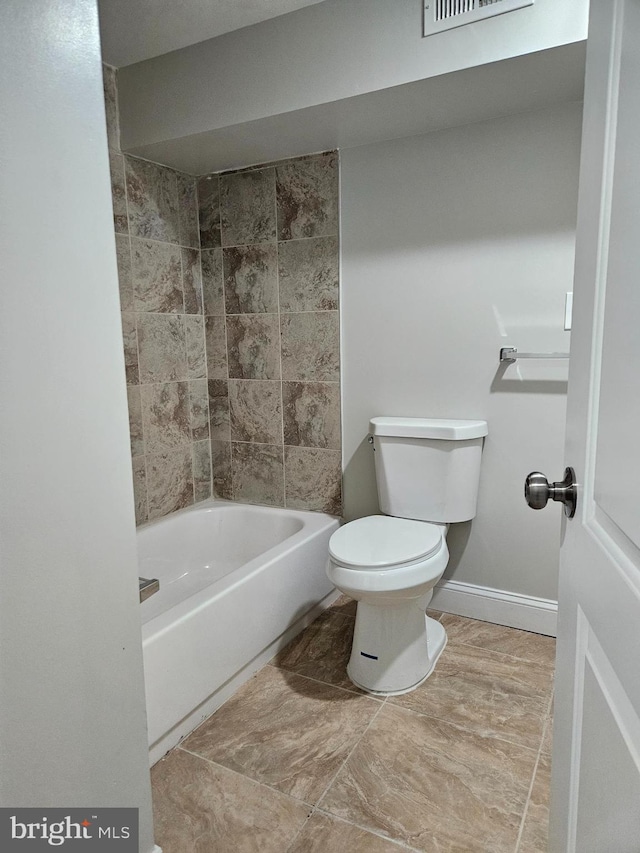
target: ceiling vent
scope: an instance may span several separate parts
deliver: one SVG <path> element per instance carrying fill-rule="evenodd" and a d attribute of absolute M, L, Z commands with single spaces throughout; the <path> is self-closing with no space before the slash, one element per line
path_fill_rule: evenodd
<path fill-rule="evenodd" d="M 424 0 L 424 35 L 428 36 L 446 30 L 522 8 L 532 5 L 535 0 Z"/>

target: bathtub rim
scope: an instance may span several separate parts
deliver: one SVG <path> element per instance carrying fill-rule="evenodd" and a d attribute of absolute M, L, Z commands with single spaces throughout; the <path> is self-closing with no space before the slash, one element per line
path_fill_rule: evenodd
<path fill-rule="evenodd" d="M 323 534 L 328 528 L 343 523 L 340 517 L 321 512 L 238 502 L 215 498 L 209 498 L 163 517 L 149 521 L 139 527 L 137 532 L 141 533 L 190 513 L 199 512 L 209 512 L 217 508 L 237 511 L 256 509 L 276 515 L 284 514 L 301 518 L 302 528 L 217 580 L 171 605 L 161 613 L 144 620 L 144 602 L 141 606 L 141 625 L 143 646 L 153 638 L 169 630 L 175 622 L 192 617 L 212 601 L 221 596 L 224 592 L 249 580 L 252 575 L 268 569 L 276 560 L 290 553 L 303 543 Z"/>

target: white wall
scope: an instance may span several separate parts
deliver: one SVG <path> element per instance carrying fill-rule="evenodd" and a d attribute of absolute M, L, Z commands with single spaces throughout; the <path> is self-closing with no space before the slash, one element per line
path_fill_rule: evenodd
<path fill-rule="evenodd" d="M 283 157 L 320 150 L 328 144 L 344 144 L 340 137 L 355 132 L 349 118 L 367 130 L 372 103 L 357 104 L 357 98 L 445 74 L 586 40 L 588 0 L 537 0 L 532 6 L 425 38 L 422 34 L 422 4 L 417 0 L 327 0 L 300 10 L 124 68 L 119 76 L 123 150 L 180 168 L 204 171 L 230 167 L 215 159 L 219 147 L 241 146 L 247 158 L 260 151 L 257 142 L 263 136 L 291 134 L 299 145 L 304 141 L 304 125 L 312 124 L 318 145 L 304 150 L 282 150 L 276 155 L 275 142 L 262 153 Z M 522 97 L 535 97 L 536 89 L 546 90 L 544 65 Z M 475 98 L 490 100 L 489 91 L 500 84 L 491 79 Z M 556 73 L 555 87 L 562 90 L 571 74 Z M 431 104 L 422 109 L 426 121 L 433 119 Z M 386 110 L 386 99 L 375 103 L 374 112 Z M 246 135 L 257 141 L 247 148 Z M 273 116 L 281 119 L 274 127 Z"/>
<path fill-rule="evenodd" d="M 140 808 L 141 852 L 153 847 L 137 579 L 137 564 L 127 411 L 96 5 L 94 1 L 4 0 L 0 8 L 0 171 L 2 178 L 0 225 L 3 282 L 0 318 L 0 665 L 0 804 L 14 807 L 130 806 Z"/>
<path fill-rule="evenodd" d="M 351 149 L 341 152 L 343 404 L 345 510 L 348 518 L 378 512 L 372 454 L 366 441 L 369 417 L 380 415 L 485 418 L 490 426 L 484 450 L 478 513 L 474 522 L 453 527 L 448 537 L 452 557 L 444 578 L 556 600 L 561 511 L 555 503 L 541 513 L 527 509 L 522 496 L 525 474 L 538 468 L 555 480 L 562 477 L 567 362 L 532 361 L 504 369 L 498 363 L 499 347 L 513 345 L 524 351 L 568 350 L 570 334 L 563 331 L 564 293 L 572 288 L 581 116 L 579 103 L 541 112 L 514 116 L 422 136 Z"/>

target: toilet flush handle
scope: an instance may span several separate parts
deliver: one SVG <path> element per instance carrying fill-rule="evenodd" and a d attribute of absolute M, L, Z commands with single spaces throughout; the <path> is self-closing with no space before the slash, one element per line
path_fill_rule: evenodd
<path fill-rule="evenodd" d="M 577 486 L 574 469 L 568 466 L 565 470 L 565 476 L 562 482 L 549 483 L 546 477 L 541 472 L 533 472 L 528 475 L 525 481 L 524 493 L 526 502 L 530 508 L 538 510 L 545 507 L 549 499 L 563 503 L 565 515 L 571 519 L 575 514 L 577 502 Z"/>

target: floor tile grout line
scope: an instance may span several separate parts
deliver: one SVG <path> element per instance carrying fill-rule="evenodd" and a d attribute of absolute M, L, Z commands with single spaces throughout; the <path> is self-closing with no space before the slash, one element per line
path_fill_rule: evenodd
<path fill-rule="evenodd" d="M 530 747 L 525 744 L 519 742 L 511 741 L 497 735 L 485 734 L 479 731 L 452 721 L 444 717 L 440 717 L 397 704 L 392 701 L 393 697 L 389 697 L 385 702 L 389 706 L 404 712 L 408 712 L 418 716 L 444 723 L 473 736 L 514 746 L 525 749 L 531 753 L 536 753 L 538 748 L 534 747 Z M 544 736 L 545 727 L 543 723 L 543 728 L 541 738 Z M 546 716 L 542 718 L 546 720 Z"/>
<path fill-rule="evenodd" d="M 540 760 L 540 749 L 537 755 L 525 804 L 521 819 L 518 833 L 514 849 L 514 853 L 518 853 L 529 808 L 531 797 Z"/>
<path fill-rule="evenodd" d="M 293 836 L 284 853 L 289 853 L 295 846 L 296 842 L 313 816 L 316 812 L 316 807 L 314 806 L 306 818 L 297 831 Z"/>
<path fill-rule="evenodd" d="M 513 853 L 518 853 L 528 812 L 534 786 L 542 753 L 546 732 L 550 719 L 549 715 L 553 693 L 547 706 L 547 715 L 546 715 L 539 746 L 529 788 L 521 820 L 515 847 Z"/>
<path fill-rule="evenodd" d="M 471 643 L 464 643 L 449 637 L 449 644 L 455 647 L 460 646 L 477 649 L 492 654 L 497 654 L 522 663 L 528 663 L 551 669 L 553 672 L 555 669 L 555 662 L 551 663 L 547 663 L 534 660 L 528 658 L 524 658 L 494 649 L 490 649 L 482 646 L 475 645 Z M 516 631 L 520 629 L 512 629 Z"/>
<path fill-rule="evenodd" d="M 423 717 L 444 722 L 470 734 L 476 735 L 526 749 L 532 753 L 536 748 L 514 740 L 510 740 L 499 735 L 489 735 L 452 721 L 446 718 L 405 707 L 393 701 L 393 697 L 386 697 L 383 701 L 394 707 L 409 711 Z M 267 665 L 315 682 L 361 696 L 368 696 L 366 692 L 358 693 L 354 690 L 336 685 L 310 676 L 304 675 L 280 665 L 275 664 L 270 661 Z M 553 692 L 551 689 L 551 694 L 542 718 L 543 722 L 541 738 L 541 744 L 546 728 L 546 723 L 550 710 Z M 369 696 L 379 701 L 378 697 Z M 324 612 L 330 612 L 329 608 Z"/>
<path fill-rule="evenodd" d="M 397 846 L 402 850 L 412 851 L 410 853 L 425 853 L 413 847 L 400 840 L 383 834 L 379 831 L 359 823 L 345 819 L 327 810 L 316 806 L 313 813 L 318 813 L 329 818 L 359 829 Z"/>
<path fill-rule="evenodd" d="M 341 817 L 320 806 L 348 762 L 374 724 L 384 705 L 389 704 L 401 711 L 406 711 L 419 717 L 434 719 L 476 736 L 484 737 L 524 749 L 529 753 L 535 753 L 535 747 L 528 747 L 521 743 L 506 740 L 499 736 L 485 735 L 441 717 L 393 704 L 389 697 L 380 698 L 333 684 L 275 665 L 272 660 L 264 664 L 308 681 L 337 689 L 349 694 L 374 699 L 379 705 L 368 724 L 354 743 L 338 769 L 314 804 L 295 797 L 257 779 L 205 757 L 179 744 L 175 747 L 220 769 L 227 771 L 298 803 L 307 808 L 307 815 L 288 843 L 285 852 L 293 849 L 302 832 L 316 812 L 328 819 L 339 821 L 375 836 L 401 849 L 418 853 L 417 849 L 407 845 L 404 841 L 381 834 L 376 830 Z M 526 797 L 513 853 L 517 853 L 522 843 L 523 834 L 536 779 L 541 762 L 546 734 L 552 721 L 553 687 L 550 691 L 544 715 L 541 736 Z M 499 652 L 506 657 L 533 663 L 538 663 Z M 479 650 L 491 652 L 494 650 L 473 646 Z M 344 614 L 337 615 L 352 619 Z M 459 644 L 467 647 L 472 644 Z"/>
<path fill-rule="evenodd" d="M 334 688 L 341 691 L 358 696 L 371 699 L 383 705 L 386 701 L 386 696 L 383 700 L 379 697 L 368 694 L 365 692 L 358 692 L 357 688 L 352 689 L 321 680 L 310 676 L 304 675 L 288 668 L 275 664 L 270 661 L 264 666 L 270 666 L 273 668 L 324 686 Z"/>
<path fill-rule="evenodd" d="M 266 665 L 322 685 L 332 687 L 339 690 L 356 695 L 366 697 L 398 709 L 411 712 L 419 716 L 444 722 L 470 734 L 524 748 L 533 752 L 536 748 L 497 734 L 488 734 L 450 720 L 444 717 L 407 707 L 393 701 L 393 696 L 382 698 L 338 685 L 302 674 L 281 665 L 275 664 L 270 661 Z M 543 738 L 549 716 L 550 704 L 548 703 L 542 717 L 543 723 L 541 736 Z"/>
<path fill-rule="evenodd" d="M 286 849 L 285 853 L 293 847 L 297 839 L 314 814 L 319 813 L 329 818 L 360 829 L 395 845 L 401 849 L 411 851 L 411 853 L 421 853 L 417 849 L 410 846 L 401 841 L 382 834 L 371 828 L 345 819 L 306 801 L 297 798 L 263 782 L 219 763 L 178 745 L 173 749 L 181 751 L 225 771 L 229 772 L 273 792 L 305 806 L 310 810 L 304 821 Z M 327 787 L 318 800 L 320 802 L 351 755 L 374 721 L 381 709 L 378 709 L 367 727 L 352 749 L 347 757 Z"/>
<path fill-rule="evenodd" d="M 309 817 L 315 809 L 315 805 L 307 801 L 286 793 L 275 787 L 253 777 L 215 761 L 180 745 L 178 745 L 171 751 L 179 750 L 204 761 L 218 768 L 233 774 L 243 779 L 255 784 L 290 800 L 303 805 L 311 810 Z"/>
<path fill-rule="evenodd" d="M 363 731 L 359 738 L 357 738 L 351 749 L 330 781 L 316 802 L 316 809 L 322 801 L 330 789 L 345 766 L 349 759 L 361 742 L 369 730 L 386 703 L 386 699 L 380 703 L 380 705 Z"/>
<path fill-rule="evenodd" d="M 547 708 L 541 743 L 541 754 L 545 752 L 544 747 L 547 733 L 553 724 L 553 711 L 552 713 L 554 698 L 554 690 L 552 689 Z M 550 757 L 553 744 L 551 742 L 550 747 L 549 755 Z"/>

